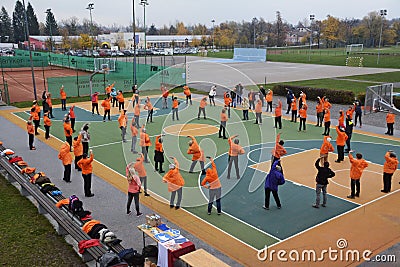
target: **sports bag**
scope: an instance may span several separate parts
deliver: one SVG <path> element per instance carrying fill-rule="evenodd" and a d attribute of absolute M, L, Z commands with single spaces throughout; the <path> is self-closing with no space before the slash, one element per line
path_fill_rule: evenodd
<path fill-rule="evenodd" d="M 143 266 L 144 264 L 144 256 L 142 255 L 132 248 L 128 248 L 130 249 L 125 249 L 118 253 L 118 256 L 123 260 L 129 264 L 131 266 Z"/>
<path fill-rule="evenodd" d="M 148 245 L 144 247 L 142 251 L 142 255 L 145 257 L 156 257 L 157 259 L 158 255 L 158 247 L 154 245 Z"/>
<path fill-rule="evenodd" d="M 71 195 L 69 198 L 69 202 L 68 207 L 70 211 L 74 214 L 79 213 L 77 212 L 83 211 L 83 204 L 76 195 Z"/>

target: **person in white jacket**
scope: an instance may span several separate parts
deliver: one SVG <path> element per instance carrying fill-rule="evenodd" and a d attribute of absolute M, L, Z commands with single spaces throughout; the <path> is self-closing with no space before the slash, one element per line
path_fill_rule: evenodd
<path fill-rule="evenodd" d="M 213 85 L 210 90 L 209 95 L 210 106 L 211 106 L 213 102 L 214 107 L 215 105 L 215 99 L 214 99 L 216 95 L 216 87 L 217 89 L 216 85 Z"/>

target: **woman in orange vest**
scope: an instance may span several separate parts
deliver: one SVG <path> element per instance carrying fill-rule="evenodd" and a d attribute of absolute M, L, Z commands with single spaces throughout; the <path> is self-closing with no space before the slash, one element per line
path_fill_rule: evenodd
<path fill-rule="evenodd" d="M 267 95 L 265 97 L 267 104 L 266 112 L 268 112 L 269 109 L 272 114 L 273 108 L 272 110 L 273 97 L 273 91 L 269 89 L 268 90 Z"/>
<path fill-rule="evenodd" d="M 52 123 L 49 117 L 49 112 L 48 112 L 44 114 L 44 120 L 45 134 L 45 138 L 46 140 L 50 138 L 50 128 L 52 124 Z"/>
<path fill-rule="evenodd" d="M 254 111 L 255 107 L 255 95 L 254 95 L 255 93 L 250 91 L 248 94 L 249 106 L 250 111 L 252 108 Z"/>
<path fill-rule="evenodd" d="M 68 183 L 70 183 L 71 173 L 71 169 L 72 157 L 70 151 L 70 146 L 68 142 L 64 142 L 64 144 L 62 145 L 58 155 L 58 158 L 61 160 L 64 167 L 64 175 L 63 180 Z"/>
<path fill-rule="evenodd" d="M 318 127 L 322 127 L 323 119 L 324 119 L 324 115 L 323 100 L 318 95 L 317 100 L 316 110 L 317 116 L 317 124 L 314 126 Z"/>
<path fill-rule="evenodd" d="M 186 105 L 188 105 L 188 101 L 190 100 L 190 105 L 192 105 L 191 92 L 188 86 L 186 85 L 183 87 L 184 91 L 183 91 L 186 97 Z"/>
<path fill-rule="evenodd" d="M 345 127 L 344 120 L 345 118 L 343 110 L 341 110 L 339 111 L 338 126 L 341 127 Z"/>
<path fill-rule="evenodd" d="M 179 209 L 181 204 L 182 196 L 182 189 L 185 183 L 185 182 L 179 170 L 179 163 L 174 156 L 169 158 L 173 159 L 174 163 L 169 165 L 169 170 L 164 176 L 162 181 L 165 183 L 168 183 L 168 191 L 171 192 L 170 203 L 170 208 L 172 208 Z M 175 206 L 174 202 L 176 194 L 178 194 L 178 198 Z"/>
<path fill-rule="evenodd" d="M 135 169 L 132 167 L 133 163 L 130 163 L 126 168 L 126 173 L 128 184 L 128 192 L 127 211 L 127 215 L 131 215 L 131 211 L 130 208 L 133 198 L 135 202 L 135 208 L 137 217 L 141 216 L 143 214 L 140 212 L 139 203 L 139 195 L 141 186 L 141 182 L 139 177 L 140 176 L 136 175 Z"/>
<path fill-rule="evenodd" d="M 157 171 L 160 173 L 164 173 L 163 169 L 164 155 L 163 144 L 162 146 L 163 140 L 163 136 L 165 136 L 163 133 L 162 135 L 158 135 L 155 140 L 154 163 L 155 161 L 155 171 Z"/>
<path fill-rule="evenodd" d="M 144 159 L 144 157 L 142 153 L 141 153 L 138 158 L 137 158 L 135 163 L 134 166 L 133 166 L 140 179 L 141 184 L 145 185 L 144 186 L 144 195 L 146 196 L 150 196 L 147 191 L 147 175 L 146 170 L 143 163 Z"/>
<path fill-rule="evenodd" d="M 360 179 L 364 169 L 368 167 L 368 163 L 363 159 L 362 160 L 362 156 L 361 152 L 356 154 L 356 159 L 354 159 L 350 151 L 348 156 L 351 164 L 350 172 L 351 186 L 351 194 L 347 197 L 351 199 L 353 199 L 360 196 Z"/>
<path fill-rule="evenodd" d="M 330 113 L 330 109 L 326 108 L 324 110 L 324 133 L 321 135 L 329 136 L 330 130 L 331 120 Z"/>
<path fill-rule="evenodd" d="M 106 97 L 105 97 L 101 104 L 101 105 L 104 109 L 103 122 L 105 122 L 106 116 L 108 116 L 108 120 L 111 121 L 110 115 L 111 105 L 110 103 L 111 99 Z"/>
<path fill-rule="evenodd" d="M 151 102 L 149 97 L 147 97 L 147 100 L 146 98 L 144 109 L 148 111 L 147 122 L 148 124 L 150 119 L 150 123 L 154 122 L 152 121 L 153 115 L 153 106 Z"/>
<path fill-rule="evenodd" d="M 137 154 L 136 147 L 138 131 L 137 126 L 135 122 L 135 118 L 132 118 L 131 126 L 130 127 L 132 136 L 131 151 L 133 154 Z"/>
<path fill-rule="evenodd" d="M 124 110 L 124 100 L 125 102 L 123 94 L 121 90 L 119 90 L 118 94 L 116 98 L 117 98 L 118 102 L 119 111 Z"/>
<path fill-rule="evenodd" d="M 66 140 L 70 145 L 70 149 L 72 146 L 72 137 L 73 131 L 71 127 L 69 116 L 66 116 L 64 120 L 63 129 L 64 127 L 64 132 L 66 139 Z"/>
<path fill-rule="evenodd" d="M 227 109 L 223 108 L 220 115 L 220 125 L 219 134 L 219 138 L 227 139 L 226 134 L 226 129 L 228 118 L 228 116 L 226 114 L 226 110 Z"/>
<path fill-rule="evenodd" d="M 239 145 L 239 141 L 236 137 L 240 136 L 238 135 L 234 135 L 228 138 L 229 149 L 228 153 L 229 159 L 228 168 L 227 179 L 230 179 L 230 175 L 232 164 L 233 163 L 235 164 L 235 168 L 237 179 L 240 179 L 239 169 L 238 162 L 238 156 L 245 153 L 244 149 Z"/>
<path fill-rule="evenodd" d="M 84 193 L 86 197 L 93 197 L 94 195 L 91 190 L 92 167 L 92 163 L 94 158 L 94 155 L 92 150 L 90 150 L 90 156 L 91 157 L 87 158 L 87 154 L 83 154 L 83 158 L 82 159 L 78 161 L 78 165 L 82 170 L 82 175 L 84 182 Z"/>
<path fill-rule="evenodd" d="M 54 118 L 52 111 L 53 111 L 52 104 L 51 93 L 48 93 L 47 96 L 46 101 L 48 105 L 49 109 L 49 116 L 50 118 Z"/>
<path fill-rule="evenodd" d="M 333 152 L 334 150 L 334 149 L 331 143 L 331 137 L 329 136 L 324 136 L 323 144 L 321 145 L 320 150 L 320 154 L 321 162 L 320 160 L 321 166 L 324 166 L 324 163 L 327 162 L 328 162 L 328 156 L 329 152 Z"/>
<path fill-rule="evenodd" d="M 281 134 L 280 132 L 278 135 L 277 133 L 275 145 L 271 152 L 272 155 L 271 160 L 271 166 L 272 168 L 272 164 L 276 161 L 279 161 L 278 165 L 282 167 L 281 164 L 281 160 L 280 162 L 281 157 L 287 154 L 287 152 L 285 148 L 284 147 L 284 141 L 279 139 Z M 283 174 L 283 169 L 281 169 L 281 170 Z"/>
<path fill-rule="evenodd" d="M 207 105 L 207 98 L 205 95 L 205 98 L 204 96 L 200 102 L 200 104 L 198 114 L 198 120 L 200 120 L 200 116 L 202 112 L 205 120 L 206 118 L 205 108 Z"/>
<path fill-rule="evenodd" d="M 60 89 L 60 96 L 62 108 L 62 111 L 66 111 L 67 110 L 66 107 L 66 101 L 67 95 L 65 91 L 64 90 L 64 85 L 62 85 Z"/>
<path fill-rule="evenodd" d="M 76 116 L 74 110 L 75 105 L 72 105 L 69 110 L 69 116 L 71 124 L 71 128 L 73 132 L 74 134 L 75 132 L 74 125 L 75 127 Z"/>
<path fill-rule="evenodd" d="M 160 89 L 161 89 L 163 100 L 163 104 L 162 109 L 167 109 L 168 107 L 168 100 L 167 102 L 168 98 L 169 92 L 167 88 L 162 84 Z"/>
<path fill-rule="evenodd" d="M 99 92 L 95 92 L 91 97 L 92 111 L 92 115 L 94 115 L 94 112 L 96 108 L 97 114 L 97 115 L 101 115 L 99 114 L 98 105 L 98 98 Z"/>
<path fill-rule="evenodd" d="M 393 135 L 395 119 L 395 114 L 393 112 L 389 111 L 386 117 L 387 128 L 387 132 L 385 134 L 393 136 L 391 135 Z"/>
<path fill-rule="evenodd" d="M 257 100 L 257 102 L 255 106 L 255 110 L 256 120 L 254 124 L 262 124 L 262 102 L 261 100 Z"/>
<path fill-rule="evenodd" d="M 175 116 L 176 114 L 176 118 L 179 122 L 178 111 L 179 103 L 177 99 L 177 97 L 173 97 L 172 106 L 172 119 L 174 122 L 175 118 Z"/>
<path fill-rule="evenodd" d="M 308 107 L 307 104 L 303 103 L 303 104 L 300 110 L 299 111 L 300 120 L 299 129 L 298 131 L 300 132 L 303 124 L 303 131 L 306 131 L 306 127 L 307 111 Z"/>
<path fill-rule="evenodd" d="M 203 176 L 205 174 L 204 163 L 204 153 L 201 149 L 195 138 L 192 135 L 186 136 L 191 139 L 188 144 L 189 144 L 189 147 L 187 151 L 187 154 L 192 155 L 192 163 L 189 170 L 189 173 L 193 173 L 193 170 L 198 160 L 199 162 L 201 167 L 202 173 Z"/>
<path fill-rule="evenodd" d="M 109 85 L 105 88 L 105 92 L 107 96 L 107 98 L 109 98 L 113 87 L 114 87 L 115 83 L 115 82 L 112 84 L 107 84 Z"/>
<path fill-rule="evenodd" d="M 217 208 L 217 214 L 221 216 L 221 184 L 219 179 L 217 170 L 216 165 L 214 161 L 211 157 L 206 157 L 210 160 L 211 164 L 211 168 L 208 168 L 206 172 L 206 176 L 205 177 L 201 183 L 202 186 L 209 189 L 208 215 L 211 215 L 212 207 L 214 199 L 214 197 L 216 202 Z"/>
<path fill-rule="evenodd" d="M 391 150 L 389 150 L 385 155 L 385 161 L 383 171 L 383 190 L 380 191 L 384 193 L 388 193 L 391 191 L 391 187 L 392 177 L 394 173 L 397 169 L 399 162 L 397 158 L 397 155 Z"/>
<path fill-rule="evenodd" d="M 139 127 L 140 111 L 141 103 L 140 105 L 141 100 L 139 99 L 138 98 L 136 105 L 134 107 L 134 116 L 135 122 L 137 126 L 138 127 Z"/>
<path fill-rule="evenodd" d="M 29 146 L 30 150 L 36 150 L 35 146 L 33 145 L 34 141 L 34 137 L 35 133 L 34 127 L 31 120 L 28 120 L 27 123 L 27 129 L 29 140 Z"/>
<path fill-rule="evenodd" d="M 282 113 L 282 103 L 280 99 L 278 102 L 278 104 L 275 109 L 275 124 L 274 128 L 277 128 L 279 125 L 279 129 L 283 128 L 282 127 L 282 119 L 281 121 Z"/>
<path fill-rule="evenodd" d="M 83 145 L 81 141 L 82 140 L 82 136 L 80 133 L 78 136 L 74 138 L 73 144 L 74 154 L 75 159 L 74 160 L 75 169 L 79 171 L 81 171 L 81 170 L 77 163 L 78 163 L 79 160 L 82 159 L 83 155 Z"/>
<path fill-rule="evenodd" d="M 338 157 L 336 161 L 334 162 L 339 163 L 342 161 L 344 161 L 344 148 L 346 141 L 348 138 L 347 133 L 346 135 L 344 127 L 338 126 L 336 126 L 337 137 L 336 140 Z"/>
<path fill-rule="evenodd" d="M 121 132 L 122 140 L 124 143 L 127 142 L 126 137 L 125 139 L 126 133 L 127 121 L 126 110 L 122 110 L 118 119 L 119 125 L 120 130 L 121 128 Z"/>
<path fill-rule="evenodd" d="M 140 145 L 142 149 L 142 153 L 144 156 L 144 161 L 145 163 L 149 163 L 148 156 L 148 150 L 150 145 L 151 147 L 151 143 L 149 135 L 146 132 L 146 128 L 145 130 L 144 125 L 142 125 L 140 133 Z"/>
<path fill-rule="evenodd" d="M 231 98 L 229 93 L 227 92 L 225 92 L 223 98 L 224 96 L 224 100 L 225 110 L 226 108 L 228 112 L 227 115 L 228 113 L 228 118 L 230 118 L 230 107 L 232 102 L 232 98 Z"/>
<path fill-rule="evenodd" d="M 40 119 L 38 111 L 40 112 L 40 107 L 38 110 L 37 107 L 38 107 L 37 102 L 35 99 L 33 102 L 33 106 L 32 106 L 30 114 L 34 124 L 35 134 L 35 135 L 39 135 L 38 131 L 40 122 Z"/>
<path fill-rule="evenodd" d="M 291 122 L 295 122 L 296 124 L 297 120 L 297 109 L 298 111 L 297 104 L 297 99 L 293 94 L 293 97 L 291 105 L 292 114 L 291 118 Z"/>

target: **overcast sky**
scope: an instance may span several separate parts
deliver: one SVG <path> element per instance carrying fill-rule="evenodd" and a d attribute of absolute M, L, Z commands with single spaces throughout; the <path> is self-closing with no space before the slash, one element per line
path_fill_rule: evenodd
<path fill-rule="evenodd" d="M 199 23 L 212 27 L 213 18 L 216 25 L 225 21 L 250 21 L 254 17 L 262 17 L 267 21 L 274 22 L 276 11 L 280 11 L 283 19 L 292 24 L 296 24 L 306 18 L 311 14 L 315 14 L 316 19 L 322 20 L 328 15 L 340 18 L 362 18 L 373 10 L 388 9 L 388 19 L 400 18 L 400 0 L 337 0 L 333 1 L 323 0 L 274 0 L 254 0 L 250 1 L 226 0 L 148 0 L 149 4 L 146 8 L 146 25 L 155 24 L 158 29 L 165 24 L 175 24 L 176 20 L 183 21 L 185 25 L 193 25 Z M 94 11 L 92 9 L 93 21 L 106 26 L 114 24 L 121 25 L 127 25 L 132 22 L 132 2 L 135 1 L 136 17 L 139 22 L 143 24 L 143 7 L 139 4 L 141 0 L 95 0 L 91 1 L 73 0 L 58 1 L 50 0 L 30 0 L 40 22 L 44 22 L 46 9 L 51 8 L 57 21 L 76 16 L 81 21 L 89 18 L 89 11 L 85 9 L 88 3 L 94 3 Z M 17 0 L 1 0 L 0 5 L 5 6 L 11 18 Z M 26 6 L 29 1 L 25 0 Z"/>

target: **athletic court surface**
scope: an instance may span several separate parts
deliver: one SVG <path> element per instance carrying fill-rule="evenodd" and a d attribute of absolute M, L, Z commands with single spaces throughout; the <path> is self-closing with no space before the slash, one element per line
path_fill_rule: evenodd
<path fill-rule="evenodd" d="M 148 177 L 148 187 L 151 192 L 151 198 L 141 198 L 142 203 L 245 266 L 270 266 L 270 258 L 264 260 L 258 252 L 268 246 L 268 250 L 298 250 L 299 254 L 304 250 L 315 250 L 318 258 L 321 251 L 330 248 L 345 252 L 349 250 L 372 251 L 372 257 L 400 241 L 400 214 L 397 204 L 400 200 L 400 175 L 396 171 L 392 181 L 392 192 L 388 194 L 381 193 L 384 156 L 389 148 L 400 155 L 399 139 L 356 131 L 352 137 L 352 149 L 363 154 L 369 165 L 361 179 L 361 194 L 359 198 L 349 200 L 346 196 L 350 194 L 349 161 L 347 156 L 344 163 L 335 163 L 336 153 L 329 154 L 330 167 L 337 173 L 328 186 L 328 202 L 326 208 L 315 209 L 311 207 L 315 200 L 315 170 L 314 163 L 318 156 L 323 137 L 321 128 L 307 123 L 307 132 L 297 132 L 299 124 L 284 119 L 282 130 L 273 128 L 274 120 L 271 113 L 263 112 L 263 123 L 257 125 L 252 112 L 249 121 L 243 121 L 241 109 L 231 109 L 227 127 L 227 136 L 238 135 L 246 154 L 239 156 L 240 179 L 236 179 L 233 167 L 231 179 L 227 180 L 228 142 L 218 137 L 220 114 L 223 104 L 218 100 L 215 107 L 208 104 L 206 108 L 207 119 L 197 118 L 200 96 L 193 96 L 193 105 L 186 105 L 183 94 L 179 94 L 179 121 L 172 121 L 170 97 L 168 101 L 168 109 L 162 109 L 162 100 L 158 95 L 150 97 L 154 107 L 153 123 L 146 124 L 147 111 L 142 110 L 140 120 L 151 137 L 152 145 L 149 150 L 150 163 L 145 165 Z M 95 156 L 94 173 L 122 191 L 126 193 L 125 168 L 126 164 L 135 160 L 137 156 L 131 153 L 130 129 L 126 130 L 128 143 L 122 143 L 117 120 L 118 108 L 112 108 L 112 121 L 103 122 L 101 115 L 92 115 L 90 102 L 74 104 L 77 121 L 75 128 L 78 132 L 84 123 L 90 122 L 90 146 Z M 218 216 L 214 208 L 211 215 L 207 215 L 208 190 L 201 187 L 200 165 L 196 165 L 195 174 L 188 173 L 192 155 L 186 154 L 189 140 L 186 135 L 194 135 L 207 156 L 214 156 L 222 186 L 222 215 Z M 161 176 L 154 171 L 153 151 L 155 136 L 165 134 L 163 146 L 165 153 L 164 169 L 168 171 L 169 157 L 175 156 L 180 164 L 181 173 L 185 180 L 182 205 L 183 209 L 177 211 L 169 209 L 169 194 Z M 271 151 L 279 131 L 288 153 L 282 160 L 286 183 L 278 188 L 283 208 L 278 210 L 271 195 L 270 210 L 264 210 L 264 179 L 270 168 Z M 65 139 L 61 120 L 66 112 L 55 106 L 51 134 L 55 137 L 46 142 L 57 150 Z M 307 266 L 323 262 L 327 266 L 357 266 L 361 261 L 331 260 L 327 256 L 318 261 L 292 261 L 292 264 Z M 0 114 L 23 128 L 28 117 L 28 109 L 21 110 L 1 111 Z M 127 102 L 129 126 L 133 115 L 131 102 Z M 332 142 L 336 151 L 336 131 L 331 128 Z M 274 265 L 286 264 L 276 259 L 276 253 L 272 260 Z M 42 133 L 38 138 L 45 140 Z"/>

